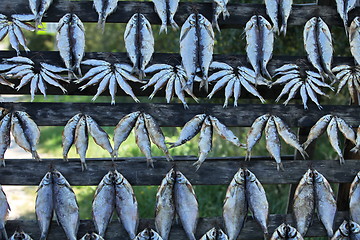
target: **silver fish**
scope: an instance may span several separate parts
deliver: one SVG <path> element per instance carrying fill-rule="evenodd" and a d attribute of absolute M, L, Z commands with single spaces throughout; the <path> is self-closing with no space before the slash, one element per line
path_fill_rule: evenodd
<path fill-rule="evenodd" d="M 160 127 L 156 121 L 150 114 L 144 113 L 143 114 L 143 115 L 145 122 L 146 129 L 152 142 L 160 149 L 164 152 L 165 155 L 167 160 L 169 161 L 173 160 L 169 152 L 165 142 L 165 137 Z"/>
<path fill-rule="evenodd" d="M 303 240 L 303 238 L 301 234 L 297 231 L 297 229 L 289 225 L 286 226 L 288 227 L 287 238 L 289 240 Z"/>
<path fill-rule="evenodd" d="M 351 239 L 355 240 L 359 240 L 360 238 L 360 225 L 357 223 L 351 220 L 349 222 L 350 238 Z"/>
<path fill-rule="evenodd" d="M 212 142 L 213 128 L 210 120 L 208 116 L 204 121 L 201 128 L 200 133 L 198 148 L 199 148 L 199 156 L 197 161 L 193 164 L 196 168 L 196 172 L 199 169 L 202 164 L 206 159 L 207 155 L 208 155 L 212 148 Z"/>
<path fill-rule="evenodd" d="M 104 240 L 104 238 L 99 235 L 95 233 L 90 233 L 92 234 L 87 233 L 79 240 Z"/>
<path fill-rule="evenodd" d="M 69 161 L 68 160 L 67 156 L 70 149 L 74 142 L 75 138 L 75 130 L 78 123 L 83 114 L 79 113 L 78 113 L 69 120 L 66 124 L 63 131 L 62 136 L 63 157 L 63 158 L 65 161 Z"/>
<path fill-rule="evenodd" d="M 337 206 L 334 194 L 332 188 L 327 180 L 322 174 L 315 170 L 313 170 L 314 178 L 315 199 L 315 203 L 317 211 L 318 216 L 325 228 L 328 236 L 331 237 L 333 236 L 333 228 L 336 211 Z"/>
<path fill-rule="evenodd" d="M 217 232 L 215 227 L 211 229 L 204 234 L 200 239 L 201 240 L 216 240 L 217 238 Z"/>
<path fill-rule="evenodd" d="M 302 236 L 305 236 L 310 225 L 312 221 L 315 210 L 315 199 L 314 184 L 313 173 L 310 168 L 303 176 L 300 181 L 295 191 L 293 202 L 293 214 L 297 229 Z"/>
<path fill-rule="evenodd" d="M 349 196 L 349 209 L 350 219 L 351 219 L 356 222 L 359 222 L 360 218 L 360 208 L 358 204 L 358 202 L 360 199 L 360 190 L 359 186 L 360 178 L 360 172 L 358 172 L 353 181 L 351 184 Z"/>
<path fill-rule="evenodd" d="M 255 119 L 255 120 L 251 126 L 251 127 L 247 135 L 246 145 L 247 149 L 247 152 L 246 159 L 250 160 L 251 156 L 251 153 L 252 149 L 255 145 L 260 139 L 262 135 L 262 133 L 269 118 L 270 118 L 270 114 L 265 114 L 261 116 Z"/>
<path fill-rule="evenodd" d="M 203 122 L 206 116 L 206 114 L 199 114 L 195 116 L 185 124 L 183 128 L 180 133 L 180 135 L 178 139 L 175 143 L 170 143 L 170 148 L 176 147 L 181 145 L 190 140 L 196 135 L 197 135 L 201 128 Z"/>
<path fill-rule="evenodd" d="M 266 68 L 267 64 L 272 56 L 273 49 L 274 35 L 271 25 L 263 16 L 259 15 L 253 15 L 247 23 L 245 29 L 246 39 L 247 43 L 246 50 L 248 60 L 252 66 L 255 72 L 256 76 L 256 83 L 263 81 L 262 75 L 267 78 L 271 79 L 271 75 L 269 73 Z"/>
<path fill-rule="evenodd" d="M 108 225 L 112 217 L 112 215 L 115 209 L 115 176 L 113 172 L 109 171 L 103 178 L 99 184 L 96 190 L 92 205 L 92 212 L 93 220 L 95 227 L 96 231 L 100 236 L 104 236 Z"/>
<path fill-rule="evenodd" d="M 303 34 L 304 38 L 304 44 L 308 59 L 311 63 L 318 71 L 323 77 L 328 78 L 333 81 L 336 81 L 336 77 L 331 70 L 331 66 L 333 53 L 333 49 L 331 33 L 328 27 L 324 21 L 319 17 L 312 17 L 305 25 Z"/>
<path fill-rule="evenodd" d="M 88 132 L 86 124 L 86 120 L 85 116 L 82 116 L 78 122 L 76 126 L 75 133 L 75 137 L 74 142 L 76 149 L 77 153 L 79 154 L 81 163 L 82 171 L 86 170 L 87 169 L 86 160 L 86 153 L 88 146 Z"/>
<path fill-rule="evenodd" d="M 154 39 L 150 23 L 145 17 L 145 16 L 139 13 L 135 13 L 131 18 L 127 24 L 125 29 L 124 36 L 125 45 L 128 55 L 130 59 L 133 64 L 133 68 L 132 72 L 138 73 L 140 79 L 144 79 L 145 75 L 144 71 L 146 66 L 150 61 L 151 58 L 154 51 Z"/>
<path fill-rule="evenodd" d="M 40 229 L 41 237 L 40 235 L 40 240 L 46 240 L 47 238 L 48 233 L 51 221 L 53 217 L 54 207 L 53 187 L 53 183 L 52 172 L 47 172 L 41 181 L 37 190 L 37 193 L 35 205 L 35 210 L 36 216 Z"/>
<path fill-rule="evenodd" d="M 7 240 L 8 238 L 5 227 L 5 224 L 9 214 L 10 210 L 10 206 L 7 200 L 6 194 L 5 193 L 0 184 L 0 235 L 3 239 Z"/>
<path fill-rule="evenodd" d="M 114 133 L 113 142 L 114 140 L 114 156 L 118 156 L 118 150 L 120 146 L 127 138 L 135 125 L 137 119 L 140 114 L 140 110 L 129 114 L 123 117 L 118 123 L 115 128 Z"/>
<path fill-rule="evenodd" d="M 30 9 L 34 15 L 35 17 L 35 23 L 37 29 L 38 27 L 38 26 L 42 24 L 42 19 L 45 13 L 53 2 L 53 0 L 29 0 L 29 3 Z"/>
<path fill-rule="evenodd" d="M 36 146 L 39 141 L 40 135 L 40 131 L 37 125 L 36 124 L 30 117 L 26 112 L 19 111 L 15 111 L 17 112 L 13 113 L 11 123 L 12 121 L 12 133 L 15 139 L 15 142 L 21 147 L 25 150 L 32 153 L 32 157 L 38 161 L 41 161 L 36 149 Z"/>
<path fill-rule="evenodd" d="M 11 236 L 10 240 L 33 240 L 28 234 L 22 231 L 17 230 L 17 232 L 16 230 L 12 236 Z"/>
<path fill-rule="evenodd" d="M 345 121 L 345 120 L 339 117 L 335 116 L 338 128 L 342 134 L 343 134 L 345 138 L 349 140 L 354 144 L 356 144 L 356 135 L 352 127 L 353 126 L 348 125 Z"/>
<path fill-rule="evenodd" d="M 175 217 L 175 205 L 173 193 L 175 181 L 175 173 L 172 168 L 166 175 L 158 189 L 156 196 L 155 224 L 156 229 L 164 240 L 168 240 L 172 224 Z"/>
<path fill-rule="evenodd" d="M 225 229 L 228 236 L 230 240 L 236 240 L 244 225 L 247 216 L 248 210 L 248 205 L 246 197 L 246 193 L 245 188 L 246 190 L 245 177 L 245 169 L 240 168 L 233 178 L 227 189 L 223 207 L 223 216 Z"/>
<path fill-rule="evenodd" d="M 276 116 L 273 116 L 273 119 L 275 123 L 277 130 L 279 134 L 283 139 L 286 143 L 292 146 L 300 152 L 300 153 L 303 157 L 305 159 L 308 155 L 303 148 L 299 142 L 296 135 L 292 132 L 289 126 L 280 118 Z"/>
<path fill-rule="evenodd" d="M 348 14 L 351 10 L 355 8 L 356 6 L 357 1 L 355 0 L 336 0 L 337 11 L 343 21 L 344 26 L 346 34 L 348 34 Z"/>
<path fill-rule="evenodd" d="M 310 144 L 312 142 L 325 132 L 327 127 L 329 123 L 333 117 L 331 114 L 329 114 L 320 118 L 310 130 L 309 134 L 306 141 L 303 144 L 304 149 L 306 149 Z"/>
<path fill-rule="evenodd" d="M 283 166 L 281 162 L 281 145 L 278 131 L 277 131 L 275 122 L 273 118 L 274 117 L 270 117 L 266 124 L 265 128 L 266 148 L 270 154 L 275 160 L 277 165 L 277 170 L 284 170 Z"/>
<path fill-rule="evenodd" d="M 332 240 L 347 240 L 351 239 L 349 237 L 350 233 L 349 230 L 349 226 L 348 221 L 344 220 L 340 226 L 339 227 L 337 231 L 336 231 L 331 239 Z"/>
<path fill-rule="evenodd" d="M 0 155 L 1 165 L 5 167 L 5 161 L 4 156 L 7 149 L 10 145 L 10 138 L 11 120 L 11 113 L 8 113 L 1 119 L 0 124 Z"/>
<path fill-rule="evenodd" d="M 327 127 L 327 134 L 331 145 L 338 155 L 340 160 L 340 164 L 345 164 L 344 159 L 340 145 L 338 137 L 338 130 L 336 118 L 332 118 L 330 122 Z"/>
<path fill-rule="evenodd" d="M 72 189 L 70 185 L 63 175 L 59 171 L 55 170 L 51 172 L 54 184 L 53 186 L 54 208 L 57 219 L 59 223 L 62 227 L 66 235 L 67 239 L 72 240 L 76 240 L 76 238 L 80 221 L 79 218 L 79 209 L 76 198 L 75 194 Z"/>
<path fill-rule="evenodd" d="M 241 143 L 240 142 L 238 138 L 234 135 L 234 133 L 223 124 L 215 117 L 211 116 L 209 116 L 209 118 L 213 127 L 219 136 L 228 141 L 239 147 L 244 147 L 245 145 Z"/>
<path fill-rule="evenodd" d="M 110 153 L 111 157 L 113 157 L 113 149 L 110 143 L 108 134 L 102 129 L 99 125 L 91 116 L 87 115 L 86 116 L 86 124 L 88 131 L 93 138 L 96 144 L 100 146 L 104 149 Z"/>
<path fill-rule="evenodd" d="M 114 172 L 115 180 L 115 187 L 116 197 L 115 204 L 117 213 L 120 220 L 123 226 L 127 232 L 130 238 L 131 239 L 135 238 L 138 226 L 139 219 L 138 210 L 138 206 L 136 198 L 132 188 L 130 184 L 124 176 L 115 170 Z"/>
<path fill-rule="evenodd" d="M 174 188 L 175 206 L 176 212 L 180 219 L 184 230 L 189 240 L 196 240 L 195 235 L 196 228 L 198 219 L 198 204 L 195 193 L 190 182 L 188 180 L 180 171 L 176 171 L 176 175 Z"/>
<path fill-rule="evenodd" d="M 353 55 L 355 62 L 356 66 L 360 64 L 360 53 L 359 49 L 360 43 L 360 19 L 359 17 L 355 17 L 350 26 L 348 30 L 349 32 L 349 36 L 350 50 L 352 55 Z M 347 0 L 342 0 L 346 2 L 349 1 Z M 339 1 L 341 0 L 337 0 Z"/>
<path fill-rule="evenodd" d="M 287 25 L 287 21 L 290 15 L 293 1 L 291 0 L 278 0 L 280 1 L 274 0 L 265 0 L 266 11 L 270 18 L 273 24 L 273 28 L 274 32 L 279 33 L 277 34 L 283 33 L 285 37 L 286 33 Z M 279 23 L 281 23 L 281 27 L 279 27 Z"/>
<path fill-rule="evenodd" d="M 117 7 L 117 4 L 118 0 L 94 0 L 94 7 L 99 16 L 98 17 L 98 27 L 102 29 L 102 31 L 104 31 L 106 19 L 109 15 L 115 11 Z"/>
<path fill-rule="evenodd" d="M 263 187 L 259 181 L 253 173 L 247 169 L 245 170 L 246 196 L 249 208 L 255 220 L 257 221 L 264 233 L 264 237 L 268 235 L 268 223 L 269 207 L 265 192 Z"/>
<path fill-rule="evenodd" d="M 143 116 L 141 114 L 137 119 L 136 123 L 135 124 L 135 136 L 136 142 L 142 153 L 145 155 L 147 162 L 148 167 L 154 167 L 153 162 L 153 160 L 151 154 L 151 143 L 150 141 L 148 132 L 145 125 L 145 121 Z"/>
<path fill-rule="evenodd" d="M 283 240 L 287 239 L 287 236 L 288 228 L 287 224 L 283 223 L 278 227 L 276 228 L 273 234 L 270 239 L 271 240 Z"/>
<path fill-rule="evenodd" d="M 159 234 L 152 229 L 148 228 L 145 229 L 138 234 L 134 239 L 135 240 L 163 240 Z"/>
<path fill-rule="evenodd" d="M 183 25 L 181 29 L 180 40 L 180 53 L 182 60 L 182 65 L 186 73 L 188 80 L 187 85 L 191 90 L 196 74 L 197 68 L 200 68 L 201 75 L 202 81 L 201 79 L 200 87 L 204 87 L 207 92 L 208 88 L 208 73 L 210 65 L 212 61 L 213 50 L 214 44 L 214 33 L 211 24 L 203 15 L 199 14 L 191 14 L 187 19 Z"/>
<path fill-rule="evenodd" d="M 160 34 L 165 31 L 166 34 L 167 32 L 167 28 L 168 22 L 172 27 L 174 29 L 178 29 L 179 27 L 175 21 L 173 19 L 178 7 L 179 0 L 152 0 L 154 4 L 155 10 L 162 22 L 159 34 Z"/>

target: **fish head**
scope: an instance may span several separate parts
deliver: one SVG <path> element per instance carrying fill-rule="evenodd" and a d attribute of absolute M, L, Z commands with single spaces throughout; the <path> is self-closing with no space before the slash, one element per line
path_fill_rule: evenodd
<path fill-rule="evenodd" d="M 206 117 L 206 114 L 199 114 L 194 117 L 194 118 L 198 120 L 200 122 L 204 121 Z"/>
<path fill-rule="evenodd" d="M 276 229 L 276 231 L 279 237 L 280 236 L 282 238 L 286 238 L 287 232 L 288 232 L 288 228 L 287 224 L 283 223 Z"/>
<path fill-rule="evenodd" d="M 288 230 L 287 235 L 288 238 L 299 239 L 299 234 L 300 234 L 297 230 L 297 229 L 289 225 L 287 225 Z"/>
<path fill-rule="evenodd" d="M 192 14 L 188 17 L 188 21 L 191 26 L 195 26 L 196 24 L 196 18 L 197 18 L 196 14 L 192 13 L 194 14 Z"/>
<path fill-rule="evenodd" d="M 308 169 L 306 173 L 304 175 L 304 180 L 306 184 L 312 185 L 314 180 L 314 174 L 312 170 L 310 169 Z"/>
<path fill-rule="evenodd" d="M 52 177 L 54 183 L 58 185 L 69 185 L 67 181 L 63 175 L 58 171 L 57 170 L 53 170 L 51 173 Z"/>
<path fill-rule="evenodd" d="M 235 173 L 234 179 L 236 183 L 240 185 L 244 185 L 245 183 L 245 174 L 246 174 L 244 169 L 240 168 L 236 174 Z"/>
<path fill-rule="evenodd" d="M 219 229 L 217 233 L 217 240 L 228 240 L 228 236 L 221 230 L 223 229 Z"/>
<path fill-rule="evenodd" d="M 175 172 L 173 168 L 166 174 L 166 178 L 165 176 L 167 184 L 172 185 L 174 184 L 175 179 L 176 175 L 175 177 Z"/>
<path fill-rule="evenodd" d="M 150 239 L 149 233 L 149 229 L 147 228 L 144 229 L 144 230 L 137 235 L 136 239 L 141 240 L 146 240 Z"/>
<path fill-rule="evenodd" d="M 175 178 L 177 183 L 182 184 L 186 184 L 188 180 L 186 178 L 180 171 L 176 171 L 176 176 Z"/>
<path fill-rule="evenodd" d="M 52 176 L 52 172 L 47 172 L 43 178 L 40 184 L 40 186 L 45 185 L 53 184 L 52 183 L 53 181 Z"/>
<path fill-rule="evenodd" d="M 18 232 L 19 231 L 15 231 L 12 237 L 11 238 L 11 239 L 16 240 L 32 240 L 32 238 L 27 234 L 22 231 Z"/>
<path fill-rule="evenodd" d="M 61 21 L 62 22 L 66 24 L 70 23 L 72 18 L 72 14 L 70 13 L 66 13 L 68 14 L 65 14 L 59 22 Z"/>
<path fill-rule="evenodd" d="M 320 183 L 324 181 L 324 176 L 316 170 L 313 170 L 313 174 L 314 180 L 315 182 Z"/>
<path fill-rule="evenodd" d="M 149 232 L 149 239 L 152 240 L 162 240 L 161 236 L 156 232 L 152 229 L 150 229 Z"/>
<path fill-rule="evenodd" d="M 92 235 L 88 233 L 87 233 L 79 240 L 91 240 L 92 239 Z"/>
<path fill-rule="evenodd" d="M 94 123 L 95 121 L 91 116 L 87 115 L 85 115 L 85 118 L 86 122 L 90 125 Z"/>
<path fill-rule="evenodd" d="M 349 223 L 349 228 L 351 233 L 355 234 L 360 233 L 360 225 L 355 222 L 350 220 Z"/>
<path fill-rule="evenodd" d="M 144 113 L 143 114 L 144 119 L 149 120 L 153 118 L 150 114 Z"/>
<path fill-rule="evenodd" d="M 333 115 L 332 114 L 328 114 L 324 116 L 323 119 L 325 122 L 330 122 L 331 118 L 333 118 Z"/>
<path fill-rule="evenodd" d="M 340 226 L 339 225 L 339 230 L 342 236 L 348 237 L 349 235 L 349 225 L 348 221 L 344 220 Z"/>
<path fill-rule="evenodd" d="M 120 185 L 123 184 L 124 179 L 125 179 L 123 175 L 116 170 L 114 170 L 113 173 L 114 177 L 114 181 L 116 185 Z"/>
<path fill-rule="evenodd" d="M 136 25 L 136 24 L 138 21 L 138 15 L 136 12 L 131 18 L 129 21 L 129 24 L 132 25 Z"/>
<path fill-rule="evenodd" d="M 116 179 L 116 174 L 115 176 L 114 172 L 110 171 L 104 176 L 103 182 L 108 185 L 112 185 L 114 183 Z"/>
<path fill-rule="evenodd" d="M 91 235 L 91 240 L 104 240 L 103 237 L 102 237 L 99 235 L 93 232 Z"/>
<path fill-rule="evenodd" d="M 201 14 L 197 14 L 197 17 L 196 15 L 199 24 L 204 24 L 206 20 L 206 18 Z"/>
<path fill-rule="evenodd" d="M 215 227 L 213 227 L 213 228 L 209 230 L 206 234 L 207 240 L 216 240 L 217 232 Z"/>
<path fill-rule="evenodd" d="M 246 169 L 244 170 L 245 174 L 245 178 L 247 182 L 255 182 L 257 179 L 255 175 L 256 174 L 253 174 L 250 170 Z"/>

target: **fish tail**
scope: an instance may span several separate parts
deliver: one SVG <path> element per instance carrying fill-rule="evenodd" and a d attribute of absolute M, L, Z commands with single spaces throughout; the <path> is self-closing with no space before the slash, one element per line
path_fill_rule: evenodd
<path fill-rule="evenodd" d="M 273 32 L 279 35 L 280 34 L 279 27 L 276 25 L 274 25 L 272 31 L 273 29 Z"/>
<path fill-rule="evenodd" d="M 280 33 L 283 33 L 284 38 L 286 36 L 287 28 L 287 24 L 285 23 L 283 23 L 280 29 Z"/>
<path fill-rule="evenodd" d="M 97 24 L 98 28 L 100 28 L 102 31 L 103 33 L 105 28 L 105 24 L 106 18 L 104 16 L 100 15 L 99 16 Z"/>
<path fill-rule="evenodd" d="M 144 70 L 139 70 L 138 73 L 140 81 L 141 80 L 147 75 L 145 73 Z"/>
<path fill-rule="evenodd" d="M 183 105 L 184 109 L 189 109 L 189 107 L 186 102 L 183 102 Z"/>
<path fill-rule="evenodd" d="M 88 170 L 87 169 L 87 165 L 85 161 L 85 159 L 81 159 L 81 163 L 82 171 Z"/>
<path fill-rule="evenodd" d="M 311 144 L 307 141 L 303 143 L 302 146 L 304 150 L 308 149 L 306 148 Z"/>
<path fill-rule="evenodd" d="M 350 150 L 351 152 L 356 153 L 359 151 L 359 146 L 356 146 Z"/>
<path fill-rule="evenodd" d="M 4 225 L 0 230 L 1 231 L 1 235 L 3 238 L 2 239 L 8 240 L 8 236 L 5 228 Z"/>
<path fill-rule="evenodd" d="M 203 88 L 204 88 L 207 93 L 208 91 L 208 83 L 207 78 L 203 78 L 201 81 L 200 85 L 200 89 Z"/>
<path fill-rule="evenodd" d="M 117 159 L 118 155 L 118 149 L 115 150 L 114 148 L 113 153 L 114 159 Z"/>
<path fill-rule="evenodd" d="M 172 28 L 175 30 L 179 29 L 179 27 L 177 23 L 172 19 L 170 19 L 170 23 Z"/>
<path fill-rule="evenodd" d="M 160 28 L 159 33 L 160 35 L 162 32 L 166 32 L 164 33 L 167 34 L 167 25 L 166 24 L 162 24 Z"/>
<path fill-rule="evenodd" d="M 340 163 L 341 165 L 345 164 L 345 161 L 343 156 L 341 156 L 343 155 L 339 156 Z"/>
<path fill-rule="evenodd" d="M 265 77 L 269 79 L 273 79 L 272 78 L 270 74 L 266 68 L 267 67 L 263 64 L 262 63 L 261 70 L 262 72 Z"/>
<path fill-rule="evenodd" d="M 47 240 L 47 236 L 45 235 L 41 235 L 40 239 L 38 240 Z"/>
<path fill-rule="evenodd" d="M 338 80 L 334 74 L 330 71 L 327 72 L 329 73 L 327 73 L 331 81 L 335 83 L 336 82 L 338 82 Z"/>
<path fill-rule="evenodd" d="M 245 161 L 250 161 L 251 157 L 251 151 L 248 150 L 245 157 Z"/>
<path fill-rule="evenodd" d="M 41 23 L 42 21 L 42 16 L 41 16 L 37 14 L 35 17 L 34 21 L 35 23 L 35 29 L 37 32 L 40 28 L 39 27 L 39 25 L 43 24 Z"/>
<path fill-rule="evenodd" d="M 174 160 L 173 157 L 168 153 L 170 152 L 165 152 L 165 154 L 167 161 L 173 161 Z"/>
<path fill-rule="evenodd" d="M 31 152 L 32 156 L 32 158 L 38 161 L 42 161 L 36 150 L 32 150 Z"/>
<path fill-rule="evenodd" d="M 215 28 L 219 31 L 217 32 L 221 32 L 218 22 L 215 16 L 212 23 L 213 28 Z"/>
<path fill-rule="evenodd" d="M 303 159 L 306 159 L 308 156 L 309 158 L 309 156 L 306 151 L 302 148 L 300 149 L 299 150 L 300 154 L 302 155 Z"/>
<path fill-rule="evenodd" d="M 63 159 L 64 161 L 68 161 L 68 157 L 67 154 L 63 154 Z"/>
<path fill-rule="evenodd" d="M 145 159 L 147 160 L 147 167 L 150 168 L 154 168 L 153 160 L 154 159 L 150 158 Z"/>
<path fill-rule="evenodd" d="M 284 171 L 285 171 L 285 170 L 282 163 L 280 162 L 279 164 L 277 161 L 277 171 L 281 171 L 279 170 Z"/>

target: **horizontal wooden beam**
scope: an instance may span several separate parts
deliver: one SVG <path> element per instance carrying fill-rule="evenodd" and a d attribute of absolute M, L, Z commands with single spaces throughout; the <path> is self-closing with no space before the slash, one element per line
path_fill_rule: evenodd
<path fill-rule="evenodd" d="M 327 178 L 332 183 L 349 183 L 353 180 L 360 168 L 358 160 L 347 160 L 344 165 L 340 165 L 338 160 L 318 160 L 314 161 L 296 160 L 288 160 L 292 157 L 284 157 L 283 162 L 285 171 L 277 171 L 275 161 L 267 157 L 261 157 L 255 158 L 250 161 L 244 161 L 244 157 L 212 158 L 208 158 L 198 171 L 191 165 L 197 160 L 196 157 L 175 157 L 175 162 L 168 162 L 161 158 L 155 158 L 154 169 L 147 168 L 145 158 L 127 158 L 116 161 L 116 167 L 129 181 L 133 185 L 159 185 L 161 181 L 168 171 L 173 167 L 183 172 L 193 185 L 228 185 L 239 167 L 246 167 L 252 171 L 263 184 L 297 184 L 309 167 L 315 168 Z M 88 169 L 82 173 L 79 159 L 72 159 L 68 162 L 65 162 L 61 159 L 45 159 L 41 162 L 29 159 L 6 159 L 6 167 L 0 167 L 0 184 L 7 185 L 38 185 L 45 174 L 52 166 L 59 170 L 67 178 L 71 185 L 77 186 L 98 185 L 102 178 L 109 170 L 114 169 L 113 163 L 107 159 L 87 159 Z"/>
<path fill-rule="evenodd" d="M 280 117 L 292 127 L 312 127 L 315 122 L 321 117 L 329 113 L 343 118 L 349 124 L 357 127 L 360 123 L 358 116 L 360 106 L 330 105 L 324 105 L 322 111 L 318 110 L 315 106 L 310 105 L 308 110 L 304 110 L 302 105 L 290 105 L 284 106 L 280 104 L 241 104 L 237 107 L 229 107 L 224 109 L 221 104 L 190 104 L 188 109 L 184 109 L 182 104 L 161 104 L 133 103 L 119 103 L 115 105 L 110 105 L 110 103 L 54 103 L 50 102 L 46 103 L 32 103 L 24 102 L 14 103 L 2 102 L 0 106 L 7 109 L 25 111 L 32 117 L 39 126 L 64 126 L 71 117 L 80 112 L 90 115 L 102 126 L 116 126 L 120 119 L 129 113 L 136 111 L 141 111 L 151 114 L 158 122 L 160 126 L 167 127 L 177 127 L 182 126 L 193 117 L 198 114 L 205 113 L 216 117 L 227 126 L 232 127 L 249 127 L 258 116 L 269 113 Z"/>
<path fill-rule="evenodd" d="M 61 0 L 53 2 L 46 15 L 43 19 L 44 22 L 58 22 L 61 17 L 68 12 L 72 12 L 78 15 L 83 22 L 97 22 L 98 16 L 93 7 L 93 1 L 74 1 Z M 294 4 L 292 12 L 289 19 L 289 25 L 303 25 L 309 19 L 314 16 L 319 16 L 323 18 L 329 26 L 342 26 L 342 22 L 336 11 L 336 7 L 332 6 L 318 6 L 314 4 Z M 162 24 L 154 9 L 152 2 L 141 2 L 119 1 L 117 11 L 108 17 L 107 22 L 126 23 L 134 13 L 139 12 L 144 14 L 152 24 Z M 238 4 L 230 3 L 228 7 L 230 14 L 230 18 L 223 20 L 219 18 L 220 27 L 225 28 L 242 28 L 250 18 L 253 15 L 257 13 L 266 16 L 265 8 L 264 4 Z M 181 26 L 188 16 L 195 11 L 200 13 L 210 20 L 212 19 L 213 6 L 211 2 L 180 2 L 177 12 L 175 16 L 175 21 Z M 13 0 L 11 1 L 1 1 L 0 4 L 1 13 L 7 15 L 23 13 L 31 13 L 29 8 L 23 0 Z M 353 19 L 353 17 L 359 15 L 360 10 L 358 9 L 351 11 L 349 19 Z"/>
<path fill-rule="evenodd" d="M 10 236 L 18 227 L 29 234 L 34 239 L 39 239 L 40 236 L 38 224 L 35 220 L 11 220 L 6 223 L 6 230 Z M 241 232 L 238 239 L 248 239 L 253 240 L 258 239 L 262 239 L 262 231 L 259 231 L 259 227 L 255 221 L 249 217 L 246 221 L 244 227 Z M 196 238 L 198 239 L 212 227 L 223 227 L 222 220 L 219 216 L 215 218 L 200 218 L 197 227 Z M 129 240 L 128 236 L 122 226 L 118 221 L 112 221 L 109 225 L 104 239 L 111 240 L 121 239 L 124 240 Z M 279 225 L 284 222 L 294 225 L 291 215 L 273 214 L 269 218 L 269 232 L 271 235 Z M 306 237 L 325 237 L 326 233 L 323 226 L 315 216 L 313 222 L 307 233 Z M 48 239 L 57 240 L 63 240 L 65 237 L 64 233 L 60 226 L 54 221 L 51 225 L 48 237 Z M 82 220 L 80 224 L 78 235 L 78 240 L 87 232 L 93 232 L 95 229 L 91 220 Z M 174 224 L 172 227 L 169 239 L 187 239 L 187 238 L 180 224 Z M 154 219 L 141 219 L 139 224 L 138 231 L 142 231 L 144 228 L 149 227 L 154 228 Z M 347 212 L 338 212 L 335 220 L 334 229 L 336 229 L 347 215 Z"/>

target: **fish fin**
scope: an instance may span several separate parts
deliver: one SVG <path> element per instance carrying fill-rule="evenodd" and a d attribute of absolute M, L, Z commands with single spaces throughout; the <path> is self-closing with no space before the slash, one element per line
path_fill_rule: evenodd
<path fill-rule="evenodd" d="M 167 34 L 167 25 L 166 24 L 162 24 L 160 28 L 159 33 L 160 35 L 162 32 L 166 32 L 164 33 Z"/>
<path fill-rule="evenodd" d="M 251 159 L 251 151 L 247 151 L 245 158 L 245 161 L 250 161 Z"/>
<path fill-rule="evenodd" d="M 201 166 L 203 162 L 204 161 L 199 160 L 194 163 L 192 165 L 196 167 L 196 170 L 194 171 L 198 171 Z"/>
<path fill-rule="evenodd" d="M 5 166 L 5 159 L 3 157 L 1 160 L 1 164 L 4 168 Z"/>
<path fill-rule="evenodd" d="M 32 156 L 32 158 L 38 161 L 42 161 L 36 150 L 32 150 L 31 152 Z"/>
<path fill-rule="evenodd" d="M 268 79 L 272 79 L 272 78 L 270 74 L 266 68 L 266 66 L 262 64 L 261 69 L 262 72 L 264 76 L 268 78 Z"/>
<path fill-rule="evenodd" d="M 339 160 L 341 165 L 345 164 L 345 161 L 343 156 L 339 156 Z"/>
<path fill-rule="evenodd" d="M 97 24 L 98 28 L 100 28 L 102 31 L 103 34 L 105 29 L 105 24 L 106 18 L 100 14 L 98 20 Z"/>
<path fill-rule="evenodd" d="M 67 162 L 68 160 L 68 156 L 67 155 L 63 155 L 63 160 Z"/>
<path fill-rule="evenodd" d="M 217 32 L 221 32 L 218 22 L 216 18 L 214 18 L 212 24 L 213 28 L 215 28 L 219 31 Z"/>
<path fill-rule="evenodd" d="M 183 35 L 182 36 L 181 35 L 180 42 L 184 39 L 185 39 L 188 33 L 191 28 L 191 26 L 187 28 L 186 28 Z"/>
<path fill-rule="evenodd" d="M 175 30 L 179 29 L 179 27 L 177 23 L 172 19 L 170 19 L 170 23 L 172 28 Z"/>
<path fill-rule="evenodd" d="M 284 171 L 285 171 L 285 170 L 282 163 L 277 163 L 277 171 L 281 171 L 279 170 Z"/>
<path fill-rule="evenodd" d="M 147 160 L 147 164 L 148 168 L 154 168 L 153 160 L 154 159 L 150 158 L 145 159 Z"/>

